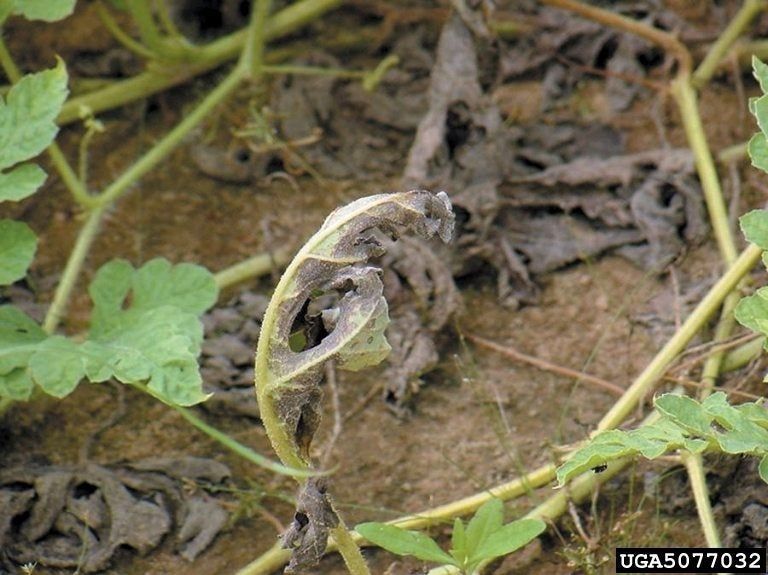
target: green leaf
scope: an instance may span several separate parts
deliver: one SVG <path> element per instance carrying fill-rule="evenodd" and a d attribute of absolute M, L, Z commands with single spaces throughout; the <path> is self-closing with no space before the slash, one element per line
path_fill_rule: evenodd
<path fill-rule="evenodd" d="M 469 522 L 466 531 L 466 543 L 467 553 L 470 557 L 479 546 L 490 534 L 495 532 L 501 528 L 503 523 L 503 505 L 502 501 L 496 498 L 491 498 L 480 507 Z"/>
<path fill-rule="evenodd" d="M 741 299 L 734 311 L 734 315 L 737 321 L 746 327 L 761 334 L 768 335 L 768 287 L 763 287 L 758 290 L 752 295 Z"/>
<path fill-rule="evenodd" d="M 157 258 L 148 262 L 136 271 L 133 281 L 133 299 L 132 308 L 137 309 L 148 309 L 168 305 L 196 315 L 202 314 L 216 302 L 218 291 L 215 280 L 210 272 L 202 266 L 186 263 L 173 265 L 165 259 Z"/>
<path fill-rule="evenodd" d="M 55 121 L 67 96 L 67 74 L 63 61 L 59 60 L 56 68 L 25 76 L 11 88 L 4 103 L 0 98 L 0 169 L 6 169 L 19 162 L 27 160 L 37 155 L 50 145 L 58 131 Z"/>
<path fill-rule="evenodd" d="M 752 60 L 753 75 L 759 83 L 762 91 L 764 93 L 768 92 L 768 66 L 760 60 L 760 59 L 753 55 Z"/>
<path fill-rule="evenodd" d="M 32 230 L 24 223 L 11 220 L 0 220 L 0 285 L 8 285 L 24 277 L 36 251 L 37 239 Z"/>
<path fill-rule="evenodd" d="M 711 430 L 711 425 L 712 417 L 707 414 L 700 403 L 686 396 L 671 394 L 666 394 L 656 399 L 655 405 L 658 410 L 669 418 L 675 423 L 690 432 L 706 436 Z"/>
<path fill-rule="evenodd" d="M 452 534 L 452 547 L 449 554 L 454 558 L 459 565 L 465 565 L 468 558 L 469 549 L 467 543 L 464 523 L 459 517 L 455 518 Z"/>
<path fill-rule="evenodd" d="M 546 529 L 546 524 L 538 519 L 521 519 L 505 525 L 484 539 L 470 558 L 470 564 L 475 566 L 481 562 L 506 555 L 515 551 L 532 541 Z"/>
<path fill-rule="evenodd" d="M 27 399 L 32 391 L 33 383 L 27 371 L 27 366 L 29 359 L 37 348 L 37 344 L 47 338 L 47 334 L 39 327 L 37 323 L 17 308 L 6 305 L 0 307 L 0 396 L 8 397 L 17 400 Z"/>
<path fill-rule="evenodd" d="M 47 174 L 38 166 L 33 164 L 25 163 L 5 173 L 0 172 L 0 201 L 18 201 L 32 195 L 44 182 Z"/>
<path fill-rule="evenodd" d="M 759 474 L 761 478 L 764 482 L 768 483 L 768 454 L 761 459 L 758 470 L 759 470 Z"/>
<path fill-rule="evenodd" d="M 355 530 L 367 540 L 384 549 L 400 556 L 413 556 L 419 559 L 435 563 L 458 566 L 454 558 L 440 548 L 434 540 L 421 532 L 411 531 L 383 523 L 372 522 L 358 525 Z"/>
<path fill-rule="evenodd" d="M 30 376 L 26 368 L 17 368 L 4 375 L 0 375 L 0 397 L 6 397 L 15 401 L 25 401 L 30 398 L 34 385 Z"/>
<path fill-rule="evenodd" d="M 703 409 L 712 416 L 717 423 L 721 426 L 723 430 L 713 430 L 712 433 L 723 451 L 734 454 L 749 453 L 758 453 L 768 451 L 768 431 L 745 416 L 743 411 L 729 404 L 725 393 L 717 392 L 706 398 L 702 403 Z"/>
<path fill-rule="evenodd" d="M 203 267 L 192 264 L 178 264 L 174 266 L 164 259 L 159 258 L 150 261 L 136 270 L 125 260 L 114 260 L 102 266 L 89 287 L 89 293 L 94 304 L 91 325 L 91 333 L 94 338 L 113 329 L 129 311 L 133 315 L 164 306 L 171 306 L 190 314 L 199 315 L 215 303 L 218 295 L 218 289 L 211 273 Z M 130 294 L 131 306 L 126 305 Z"/>
<path fill-rule="evenodd" d="M 755 244 L 764 250 L 768 248 L 768 210 L 752 210 L 739 218 L 740 226 L 745 237 L 748 241 Z"/>
<path fill-rule="evenodd" d="M 202 339 L 202 326 L 196 317 L 171 306 L 163 306 L 159 308 L 133 313 L 129 311 L 121 313 L 118 323 L 113 324 L 112 328 L 82 345 L 86 356 L 85 370 L 90 380 L 101 381 L 113 377 L 126 384 L 148 382 L 148 387 L 167 402 L 178 405 L 187 406 L 202 402 L 209 396 L 202 392 L 202 380 L 199 372 L 197 360 Z"/>
<path fill-rule="evenodd" d="M 147 383 L 148 389 L 168 403 L 187 406 L 202 402 L 209 396 L 202 392 L 202 382 L 197 361 L 203 336 L 202 327 L 198 316 L 215 302 L 218 292 L 213 275 L 203 267 L 191 264 L 172 265 L 164 259 L 153 259 L 137 270 L 124 260 L 111 261 L 100 268 L 89 287 L 89 293 L 94 303 L 89 340 L 84 345 L 86 375 L 93 381 L 102 381 L 113 377 L 126 384 Z"/>
<path fill-rule="evenodd" d="M 84 359 L 77 344 L 71 340 L 61 336 L 52 336 L 39 343 L 29 362 L 29 369 L 33 381 L 38 385 L 48 394 L 58 398 L 62 398 L 70 394 L 76 387 L 85 374 Z"/>
<path fill-rule="evenodd" d="M 15 0 L 15 13 L 19 14 L 30 20 L 40 20 L 50 22 L 60 20 L 68 16 L 73 12 L 76 0 Z"/>
<path fill-rule="evenodd" d="M 751 137 L 748 143 L 747 148 L 748 154 L 751 160 L 751 164 L 755 167 L 765 172 L 768 172 L 768 141 L 762 132 L 758 132 Z"/>

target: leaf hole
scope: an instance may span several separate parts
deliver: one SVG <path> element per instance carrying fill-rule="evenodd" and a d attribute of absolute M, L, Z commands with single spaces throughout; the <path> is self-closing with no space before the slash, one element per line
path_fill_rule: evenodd
<path fill-rule="evenodd" d="M 96 492 L 99 488 L 97 486 L 87 482 L 81 482 L 76 484 L 73 491 L 73 497 L 76 499 L 86 499 Z"/>

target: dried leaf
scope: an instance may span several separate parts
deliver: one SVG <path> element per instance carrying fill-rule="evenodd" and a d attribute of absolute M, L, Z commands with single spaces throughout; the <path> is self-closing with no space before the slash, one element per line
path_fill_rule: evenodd
<path fill-rule="evenodd" d="M 286 568 L 285 573 L 293 573 L 313 567 L 317 564 L 325 551 L 330 530 L 339 524 L 339 519 L 332 507 L 327 491 L 327 486 L 323 478 L 311 478 L 303 485 L 297 500 L 296 510 L 293 521 L 282 537 L 284 547 L 293 550 L 290 562 Z"/>
<path fill-rule="evenodd" d="M 229 477 L 229 470 L 221 463 L 200 458 L 185 457 L 176 459 L 156 458 L 131 463 L 132 469 L 124 467 L 109 468 L 93 464 L 68 467 L 15 468 L 0 470 L 0 543 L 4 556 L 19 564 L 36 563 L 48 567 L 71 569 L 76 567 L 85 574 L 107 569 L 117 550 L 128 548 L 144 554 L 155 548 L 175 525 L 181 556 L 191 559 L 208 545 L 225 524 L 227 513 L 214 498 L 198 494 L 192 495 L 182 487 L 182 481 L 191 479 L 217 484 Z"/>
<path fill-rule="evenodd" d="M 365 197 L 333 212 L 320 229 L 305 245 L 291 263 L 276 289 L 265 317 L 257 351 L 256 368 L 257 388 L 276 402 L 278 414 L 302 457 L 307 460 L 309 445 L 319 422 L 318 402 L 320 397 L 319 383 L 322 377 L 324 364 L 331 359 L 339 359 L 339 367 L 357 370 L 381 361 L 390 349 L 382 333 L 388 322 L 387 305 L 382 293 L 382 284 L 378 269 L 361 265 L 371 257 L 383 254 L 384 248 L 373 234 L 376 229 L 392 234 L 400 230 L 409 230 L 427 238 L 437 235 L 445 242 L 450 240 L 453 230 L 453 215 L 449 201 L 444 192 L 434 195 L 426 190 Z M 331 331 L 318 342 L 309 341 L 306 349 L 294 351 L 289 344 L 296 320 L 311 301 L 324 294 L 343 292 L 336 306 L 325 315 L 333 318 Z"/>

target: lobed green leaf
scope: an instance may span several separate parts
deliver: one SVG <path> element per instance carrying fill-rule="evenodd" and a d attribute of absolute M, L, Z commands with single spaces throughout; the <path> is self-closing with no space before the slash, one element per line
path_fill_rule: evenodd
<path fill-rule="evenodd" d="M 768 210 L 753 210 L 740 217 L 739 222 L 743 233 L 748 241 L 755 244 L 764 250 L 768 249 Z"/>
<path fill-rule="evenodd" d="M 0 201 L 19 201 L 33 194 L 45 182 L 46 174 L 38 165 L 26 163 L 20 165 L 5 173 L 0 172 Z"/>
<path fill-rule="evenodd" d="M 560 486 L 572 477 L 600 465 L 621 457 L 641 455 L 651 460 L 671 450 L 682 449 L 696 453 L 712 447 L 724 452 L 734 454 L 749 454 L 761 456 L 768 454 L 768 410 L 758 402 L 732 407 L 723 392 L 716 392 L 700 403 L 691 398 L 670 394 L 656 398 L 655 405 L 662 418 L 655 422 L 630 431 L 613 430 L 599 434 L 585 446 L 575 452 L 556 472 Z"/>
<path fill-rule="evenodd" d="M 8 285 L 24 277 L 34 257 L 37 245 L 37 239 L 34 233 L 25 223 L 5 219 L 0 221 L 0 285 Z"/>
<path fill-rule="evenodd" d="M 60 20 L 72 14 L 75 6 L 76 0 L 11 0 L 14 7 L 14 13 L 19 14 L 30 20 L 39 20 L 48 22 L 52 22 Z"/>
<path fill-rule="evenodd" d="M 6 397 L 16 400 L 25 400 L 29 398 L 33 388 L 33 383 L 27 368 L 29 359 L 37 348 L 37 344 L 45 339 L 47 335 L 34 320 L 30 318 L 19 309 L 9 305 L 0 306 L 0 397 Z"/>
<path fill-rule="evenodd" d="M 5 100 L 0 99 L 0 171 L 37 155 L 50 145 L 59 130 L 55 121 L 67 96 L 67 73 L 63 61 L 59 60 L 56 68 L 25 76 L 10 89 Z"/>

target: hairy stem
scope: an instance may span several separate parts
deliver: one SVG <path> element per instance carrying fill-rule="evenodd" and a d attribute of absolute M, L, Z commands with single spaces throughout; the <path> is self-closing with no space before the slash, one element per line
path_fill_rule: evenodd
<path fill-rule="evenodd" d="M 702 458 L 701 454 L 695 454 L 684 451 L 681 454 L 681 458 L 686 468 L 690 481 L 696 507 L 700 522 L 707 542 L 707 546 L 711 548 L 718 548 L 722 546 L 711 505 Z"/>
<path fill-rule="evenodd" d="M 259 466 L 277 473 L 299 477 L 305 477 L 316 475 L 316 472 L 289 468 L 267 458 L 239 442 L 220 430 L 210 425 L 195 415 L 193 411 L 187 408 L 171 404 L 166 404 L 177 412 L 187 421 L 204 434 L 246 460 Z M 140 386 L 143 391 L 147 391 L 146 386 Z M 157 398 L 155 394 L 150 395 Z"/>

